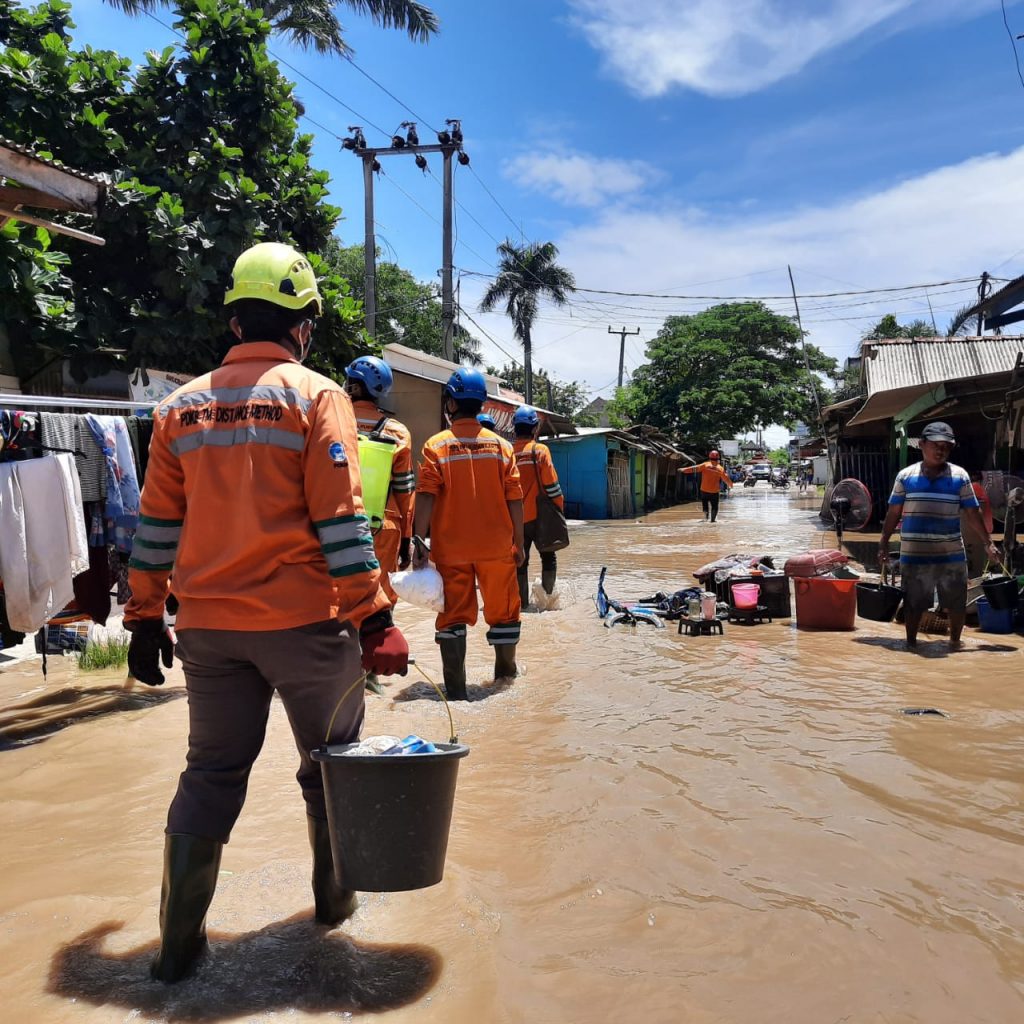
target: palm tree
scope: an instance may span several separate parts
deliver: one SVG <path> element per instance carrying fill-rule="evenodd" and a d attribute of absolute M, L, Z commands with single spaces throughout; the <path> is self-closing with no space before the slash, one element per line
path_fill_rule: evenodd
<path fill-rule="evenodd" d="M 291 0 L 244 0 L 251 8 L 260 8 L 275 30 L 303 47 L 317 52 L 351 56 L 352 50 L 345 41 L 342 26 L 333 10 L 341 1 L 359 14 L 365 14 L 381 27 L 404 29 L 415 42 L 426 42 L 440 28 L 437 16 L 428 8 L 415 0 Z M 174 0 L 105 0 L 111 5 L 131 15 L 136 15 L 163 7 L 174 7 Z"/>
<path fill-rule="evenodd" d="M 532 405 L 533 398 L 531 329 L 538 311 L 539 300 L 546 296 L 561 307 L 567 304 L 569 294 L 576 290 L 575 279 L 570 272 L 557 264 L 558 248 L 552 243 L 529 243 L 519 247 L 507 239 L 498 246 L 499 272 L 482 298 L 480 308 L 486 312 L 492 311 L 499 303 L 505 303 L 505 311 L 512 321 L 514 333 L 523 345 L 526 401 Z"/>

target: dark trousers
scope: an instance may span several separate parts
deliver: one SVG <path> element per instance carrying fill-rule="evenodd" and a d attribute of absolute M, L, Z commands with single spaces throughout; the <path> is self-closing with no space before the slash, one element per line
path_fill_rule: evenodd
<path fill-rule="evenodd" d="M 701 501 L 703 513 L 706 519 L 710 515 L 711 522 L 716 521 L 718 512 L 720 496 L 718 491 L 711 493 L 701 491 Z"/>
<path fill-rule="evenodd" d="M 331 620 L 286 630 L 268 631 L 182 630 L 176 649 L 184 665 L 189 708 L 189 733 L 187 763 L 168 813 L 167 834 L 183 833 L 226 843 L 244 803 L 250 771 L 263 745 L 272 695 L 279 693 L 295 739 L 300 761 L 297 778 L 311 818 L 327 818 L 320 767 L 308 754 L 324 742 L 329 722 L 341 697 L 361 674 L 360 649 L 356 631 L 349 625 Z M 346 743 L 358 738 L 364 715 L 364 686 L 358 685 L 348 694 L 331 727 L 329 743 Z"/>
<path fill-rule="evenodd" d="M 535 541 L 537 519 L 524 523 L 524 563 L 518 567 L 517 573 L 521 598 L 524 605 L 528 603 L 528 586 L 530 553 Z M 557 568 L 556 552 L 538 552 L 540 556 L 542 571 L 556 572 Z"/>

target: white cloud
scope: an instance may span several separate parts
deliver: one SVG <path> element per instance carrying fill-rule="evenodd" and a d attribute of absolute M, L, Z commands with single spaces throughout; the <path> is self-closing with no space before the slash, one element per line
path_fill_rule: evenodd
<path fill-rule="evenodd" d="M 505 176 L 522 187 L 544 193 L 564 204 L 591 207 L 636 193 L 659 176 L 650 165 L 635 160 L 605 159 L 582 153 L 547 152 L 539 154 L 525 154 L 508 161 L 503 169 Z"/>
<path fill-rule="evenodd" d="M 896 286 L 978 276 L 985 269 L 1007 278 L 1024 271 L 1024 255 L 1007 262 L 1024 245 L 1024 207 L 1012 200 L 1024 190 L 1024 147 L 1008 154 L 982 156 L 908 180 L 878 192 L 822 205 L 758 215 L 740 209 L 724 215 L 697 208 L 602 209 L 592 220 L 555 238 L 560 250 L 560 262 L 574 273 L 579 286 L 630 292 L 784 296 L 768 303 L 781 313 L 792 313 L 786 264 L 792 264 L 800 294 Z M 577 293 L 570 313 L 544 306 L 534 334 L 535 363 L 567 379 L 581 379 L 598 389 L 616 378 L 619 337 L 607 334 L 607 326 L 641 327 L 642 334 L 627 346 L 627 367 L 636 366 L 645 341 L 653 337 L 666 314 L 695 311 L 713 303 L 697 299 L 669 301 Z M 926 298 L 919 292 L 910 298 L 861 296 L 801 300 L 802 313 L 811 341 L 839 360 L 853 353 L 861 333 L 886 312 L 896 312 L 901 320 L 930 317 Z M 955 309 L 974 296 L 974 282 L 932 291 L 930 297 L 940 331 Z M 519 351 L 505 317 L 473 315 L 510 351 Z M 463 280 L 463 301 L 470 310 L 476 306 L 470 277 Z"/>
<path fill-rule="evenodd" d="M 942 17 L 972 17 L 997 5 L 997 0 L 684 0 L 645 0 L 571 0 L 576 27 L 602 56 L 611 72 L 641 96 L 659 96 L 677 85 L 722 98 L 752 93 L 794 74 L 816 57 L 869 32 L 888 33 Z"/>

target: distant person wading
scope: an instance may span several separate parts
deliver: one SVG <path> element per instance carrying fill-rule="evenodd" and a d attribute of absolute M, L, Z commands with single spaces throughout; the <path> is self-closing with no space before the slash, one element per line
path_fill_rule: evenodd
<path fill-rule="evenodd" d="M 720 463 L 720 456 L 718 450 L 711 450 L 708 461 L 691 467 L 686 467 L 680 471 L 685 474 L 700 473 L 700 495 L 705 521 L 716 522 L 719 508 L 720 489 L 723 484 L 731 489 L 733 484 L 728 474 L 722 467 Z"/>

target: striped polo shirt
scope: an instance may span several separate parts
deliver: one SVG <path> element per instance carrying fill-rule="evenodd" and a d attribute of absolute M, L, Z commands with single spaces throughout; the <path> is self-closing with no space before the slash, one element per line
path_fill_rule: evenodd
<path fill-rule="evenodd" d="M 925 475 L 923 463 L 919 462 L 899 471 L 888 504 L 902 506 L 900 561 L 902 565 L 929 565 L 965 562 L 960 522 L 961 509 L 980 508 L 966 470 L 948 463 L 937 477 Z"/>

